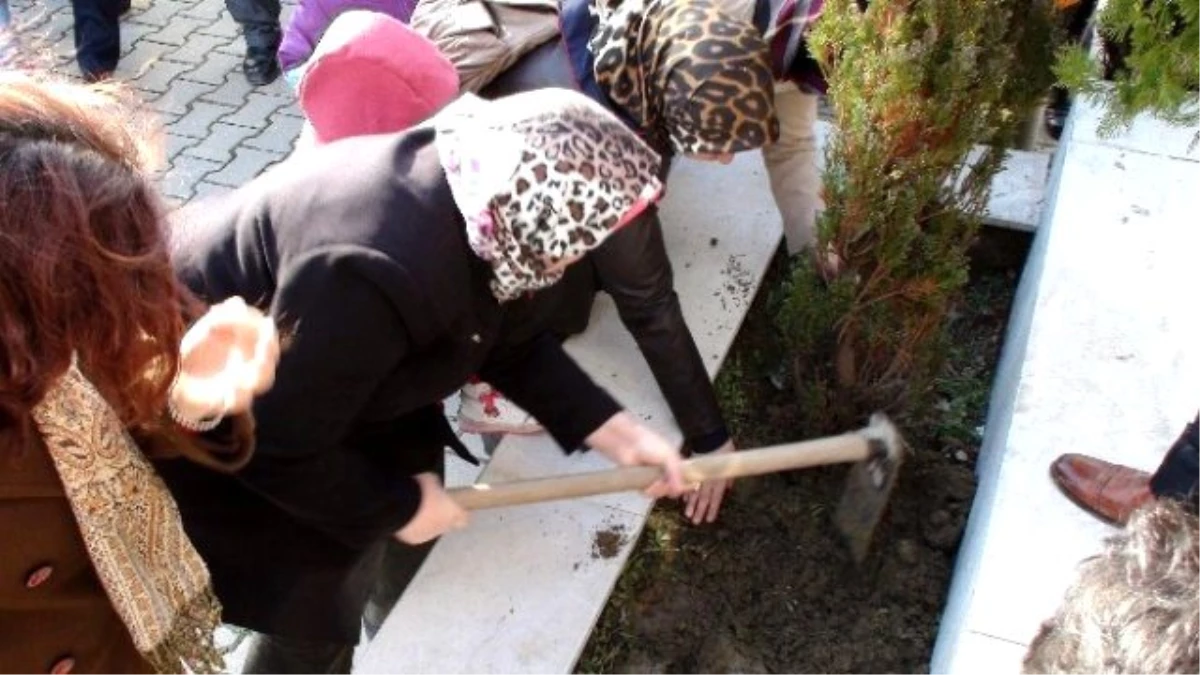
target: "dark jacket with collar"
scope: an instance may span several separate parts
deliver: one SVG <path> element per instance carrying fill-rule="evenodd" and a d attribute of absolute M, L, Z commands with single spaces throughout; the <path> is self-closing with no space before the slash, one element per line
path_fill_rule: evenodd
<path fill-rule="evenodd" d="M 536 327 L 549 323 L 561 334 L 575 333 L 585 328 L 595 290 L 604 290 L 613 298 L 622 321 L 636 340 L 686 440 L 689 449 L 700 453 L 715 450 L 730 438 L 701 354 L 685 321 L 673 283 L 673 272 L 665 247 L 657 209 L 651 208 L 604 242 L 602 246 L 588 254 L 582 263 L 572 266 L 560 284 L 534 296 L 519 310 L 535 317 L 527 321 Z M 532 51 L 483 90 L 482 96 L 495 97 L 546 87 L 559 87 L 581 90 L 621 116 L 615 105 L 595 87 L 594 79 L 578 79 L 564 40 L 553 40 Z M 670 148 L 654 148 L 664 156 L 664 178 L 670 163 Z"/>
<path fill-rule="evenodd" d="M 199 204 L 180 217 L 173 249 L 177 270 L 190 288 L 211 302 L 236 294 L 271 312 L 280 326 L 284 345 L 274 387 L 255 402 L 258 445 L 253 460 L 234 477 L 170 462 L 160 469 L 178 499 L 190 535 L 209 564 L 228 621 L 273 634 L 320 640 L 356 642 L 365 598 L 377 572 L 379 544 L 411 519 L 420 501 L 413 474 L 437 469 L 451 434 L 439 404 L 476 372 L 538 418 L 564 448 L 573 449 L 620 408 L 587 377 L 548 334 L 532 331 L 518 340 L 504 334 L 504 307 L 489 292 L 490 269 L 469 251 L 464 227 L 439 164 L 431 129 L 418 129 L 405 134 L 348 139 L 287 162 L 219 201 Z"/>

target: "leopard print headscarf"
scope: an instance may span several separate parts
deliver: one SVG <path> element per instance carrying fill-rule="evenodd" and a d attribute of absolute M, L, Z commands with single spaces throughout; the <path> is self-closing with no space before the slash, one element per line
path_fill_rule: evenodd
<path fill-rule="evenodd" d="M 466 94 L 434 118 L 439 156 L 458 207 L 465 219 L 469 244 L 475 254 L 492 265 L 491 293 L 502 302 L 557 283 L 563 272 L 554 265 L 577 258 L 600 245 L 613 232 L 658 199 L 663 187 L 657 177 L 662 159 L 606 109 L 579 93 L 561 89 L 543 89 L 488 101 Z"/>
<path fill-rule="evenodd" d="M 591 11 L 597 16 L 597 29 L 588 45 L 595 59 L 595 76 L 610 98 L 638 122 L 654 147 L 661 152 L 724 154 L 760 148 L 778 137 L 779 127 L 774 108 L 774 82 L 767 44 L 752 24 L 726 16 L 710 0 L 592 0 Z"/>

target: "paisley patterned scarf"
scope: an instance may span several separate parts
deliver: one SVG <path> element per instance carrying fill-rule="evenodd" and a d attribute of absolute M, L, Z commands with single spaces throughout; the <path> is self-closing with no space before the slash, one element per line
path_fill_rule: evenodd
<path fill-rule="evenodd" d="M 592 0 L 591 11 L 596 15 L 597 29 L 588 45 L 595 60 L 595 76 L 610 98 L 638 122 L 654 147 L 664 153 L 669 148 L 681 154 L 725 154 L 760 148 L 778 137 L 779 128 L 774 109 L 774 84 L 769 47 L 752 23 L 727 17 L 710 0 Z"/>
<path fill-rule="evenodd" d="M 175 502 L 112 409 L 74 363 L 33 410 L 33 416 L 61 480 L 93 566 L 116 611 L 128 629 L 136 648 L 158 672 L 220 673 L 225 665 L 214 646 L 213 633 L 219 623 L 220 606 L 213 593 L 207 568 L 185 534 Z"/>
<path fill-rule="evenodd" d="M 504 302 L 557 282 L 567 264 L 600 245 L 611 234 L 657 200 L 663 188 L 657 177 L 662 159 L 606 109 L 580 93 L 561 89 L 541 89 L 488 102 L 467 93 L 434 118 L 439 156 L 458 207 L 466 221 L 468 241 L 475 254 L 492 265 L 491 293 Z"/>

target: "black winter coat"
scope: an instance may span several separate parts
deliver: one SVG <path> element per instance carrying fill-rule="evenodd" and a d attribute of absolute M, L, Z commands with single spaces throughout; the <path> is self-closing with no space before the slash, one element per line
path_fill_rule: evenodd
<path fill-rule="evenodd" d="M 620 407 L 590 380 L 547 333 L 529 330 L 519 339 L 501 334 L 508 305 L 499 305 L 487 288 L 491 270 L 469 251 L 465 230 L 440 167 L 431 129 L 402 134 L 352 139 L 321 148 L 299 160 L 286 162 L 225 198 L 196 205 L 180 216 L 173 237 L 173 258 L 182 280 L 205 300 L 215 302 L 235 294 L 270 312 L 280 326 L 284 346 L 274 387 L 253 405 L 258 426 L 256 455 L 236 476 L 218 474 L 185 462 L 162 462 L 160 470 L 178 500 L 188 532 L 209 565 L 228 621 L 274 635 L 356 643 L 365 599 L 378 571 L 380 544 L 412 518 L 420 500 L 413 473 L 436 470 L 452 435 L 439 404 L 476 372 L 538 418 L 565 449 L 575 449 Z"/>

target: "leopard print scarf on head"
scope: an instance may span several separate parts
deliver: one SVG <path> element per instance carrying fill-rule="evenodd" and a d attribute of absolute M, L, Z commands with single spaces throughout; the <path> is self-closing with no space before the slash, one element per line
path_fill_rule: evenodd
<path fill-rule="evenodd" d="M 663 153 L 669 149 L 682 154 L 725 154 L 760 148 L 778 137 L 779 128 L 774 109 L 774 82 L 767 44 L 751 23 L 730 18 L 708 0 L 592 0 L 591 10 L 597 17 L 597 28 L 588 45 L 595 59 L 595 76 L 610 98 L 638 122 L 656 149 Z"/>
<path fill-rule="evenodd" d="M 439 156 L 457 206 L 464 216 L 470 249 L 493 267 L 492 294 L 502 302 L 551 285 L 561 279 L 563 265 L 599 246 L 604 239 L 659 198 L 663 186 L 657 177 L 662 159 L 606 109 L 581 94 L 563 89 L 541 89 L 488 102 L 467 93 L 433 119 Z"/>

